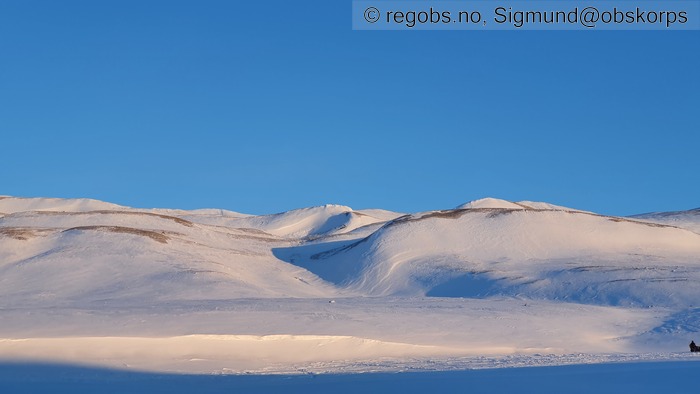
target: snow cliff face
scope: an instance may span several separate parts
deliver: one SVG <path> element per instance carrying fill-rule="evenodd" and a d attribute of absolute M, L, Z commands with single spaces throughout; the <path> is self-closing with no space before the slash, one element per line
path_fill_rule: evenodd
<path fill-rule="evenodd" d="M 547 204 L 484 199 L 464 204 L 457 209 L 405 215 L 383 210 L 355 211 L 346 206 L 332 205 L 300 209 L 272 215 L 255 216 L 220 210 L 140 210 L 92 200 L 24 199 L 0 197 L 0 299 L 2 304 L 99 302 L 113 299 L 137 303 L 146 300 L 196 300 L 256 297 L 309 297 L 415 295 L 470 297 L 503 295 L 607 305 L 666 306 L 691 306 L 700 292 L 700 234 L 693 232 L 700 220 L 694 212 L 648 215 L 641 218 L 608 217 Z"/>

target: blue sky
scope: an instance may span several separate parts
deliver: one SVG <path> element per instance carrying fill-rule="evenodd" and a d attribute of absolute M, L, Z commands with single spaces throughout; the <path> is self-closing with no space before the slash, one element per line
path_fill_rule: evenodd
<path fill-rule="evenodd" d="M 325 203 L 345 204 L 357 209 L 376 207 L 406 212 L 450 208 L 469 200 L 489 196 L 511 200 L 537 200 L 620 216 L 650 211 L 691 209 L 700 206 L 700 32 L 510 31 L 352 31 L 350 1 L 66 1 L 0 1 L 0 145 L 4 165 L 0 169 L 0 194 L 23 196 L 88 197 L 136 207 L 221 208 L 250 213 L 269 213 Z"/>

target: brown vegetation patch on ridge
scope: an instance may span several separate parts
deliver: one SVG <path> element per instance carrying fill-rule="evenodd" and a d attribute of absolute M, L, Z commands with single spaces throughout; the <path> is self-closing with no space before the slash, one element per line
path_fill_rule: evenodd
<path fill-rule="evenodd" d="M 116 233 L 129 234 L 148 237 L 158 242 L 165 244 L 171 238 L 167 236 L 165 231 L 158 232 L 156 231 L 117 226 L 78 226 L 80 227 L 75 227 L 64 230 L 63 232 L 89 230 L 104 231 Z"/>
<path fill-rule="evenodd" d="M 678 227 L 670 225 L 661 224 L 659 223 L 647 222 L 618 217 L 608 216 L 602 216 L 604 217 L 611 221 L 616 222 L 626 222 L 644 225 L 651 227 L 667 227 L 678 228 Z"/>
<path fill-rule="evenodd" d="M 37 236 L 43 233 L 53 231 L 50 229 L 33 228 L 17 227 L 0 227 L 0 235 L 15 239 L 24 241 Z"/>
<path fill-rule="evenodd" d="M 180 218 L 166 215 L 147 212 L 134 212 L 130 211 L 108 210 L 97 210 L 95 211 L 76 212 L 54 211 L 35 211 L 34 213 L 45 215 L 78 215 L 101 214 L 117 214 L 126 215 L 147 216 L 156 217 L 168 220 L 171 220 L 179 224 L 189 227 L 193 227 L 194 223 L 190 221 Z"/>
<path fill-rule="evenodd" d="M 489 212 L 491 213 L 499 211 L 504 211 L 504 209 L 492 208 L 458 208 L 460 209 L 442 210 L 430 212 L 419 217 L 416 217 L 412 215 L 405 215 L 389 221 L 384 225 L 384 229 L 390 227 L 404 223 L 415 222 L 421 221 L 432 218 L 447 219 L 457 219 L 466 214 L 481 212 Z M 508 213 L 515 210 L 511 210 L 505 209 Z"/>
<path fill-rule="evenodd" d="M 432 212 L 417 218 L 410 215 L 403 216 L 388 222 L 386 226 L 387 227 L 397 224 L 409 222 L 420 221 L 425 219 L 434 218 L 456 219 L 467 213 L 485 212 L 489 218 L 493 218 L 518 212 L 534 213 L 541 212 L 564 212 L 569 214 L 594 216 L 606 219 L 615 222 L 625 222 L 653 227 L 678 228 L 680 227 L 664 224 L 654 223 L 614 216 L 604 215 L 589 212 L 572 210 L 566 210 L 538 209 L 530 208 L 522 209 L 500 208 L 468 208 L 466 209 L 461 209 L 445 210 Z"/>
<path fill-rule="evenodd" d="M 345 214 L 355 215 L 359 217 L 370 217 L 375 218 L 373 216 L 358 212 L 348 212 Z"/>

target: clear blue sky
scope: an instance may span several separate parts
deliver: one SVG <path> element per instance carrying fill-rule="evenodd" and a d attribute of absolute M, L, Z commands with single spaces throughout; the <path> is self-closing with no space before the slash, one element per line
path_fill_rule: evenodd
<path fill-rule="evenodd" d="M 538 200 L 620 216 L 650 211 L 691 209 L 700 205 L 700 31 L 684 32 L 598 31 L 502 32 L 434 31 L 422 32 L 352 31 L 350 1 L 6 1 L 0 1 L 0 194 L 23 196 L 88 197 L 136 207 L 221 208 L 250 213 L 269 213 L 325 203 L 345 204 L 357 209 L 376 207 L 406 212 L 451 208 L 468 200 L 489 196 L 512 200 Z"/>

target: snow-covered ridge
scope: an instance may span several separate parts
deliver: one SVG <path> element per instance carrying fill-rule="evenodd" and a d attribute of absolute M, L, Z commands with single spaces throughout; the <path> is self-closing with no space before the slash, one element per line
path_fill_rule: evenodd
<path fill-rule="evenodd" d="M 457 206 L 456 209 L 515 209 L 519 210 L 526 209 L 549 210 L 578 211 L 582 212 L 579 210 L 543 202 L 524 201 L 514 202 L 492 198 L 484 198 L 482 199 L 474 200 Z"/>
<path fill-rule="evenodd" d="M 527 207 L 508 201 L 492 198 L 484 198 L 482 199 L 474 200 L 460 205 L 455 208 L 458 209 L 470 209 L 479 208 L 502 209 L 526 209 Z"/>
<path fill-rule="evenodd" d="M 100 210 L 123 210 L 129 208 L 118 205 L 97 200 L 83 198 L 77 199 L 43 198 L 26 198 L 6 196 L 0 196 L 0 212 L 7 214 L 18 212 L 35 211 L 53 211 L 80 212 Z"/>

